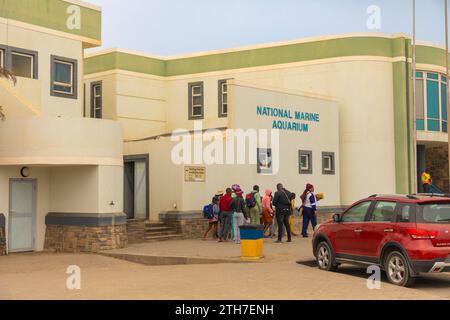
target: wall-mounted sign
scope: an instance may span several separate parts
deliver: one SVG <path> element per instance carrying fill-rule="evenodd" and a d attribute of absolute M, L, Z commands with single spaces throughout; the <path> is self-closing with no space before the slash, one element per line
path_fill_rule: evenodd
<path fill-rule="evenodd" d="M 184 169 L 184 178 L 185 182 L 205 182 L 206 180 L 206 167 L 198 166 L 186 166 Z"/>

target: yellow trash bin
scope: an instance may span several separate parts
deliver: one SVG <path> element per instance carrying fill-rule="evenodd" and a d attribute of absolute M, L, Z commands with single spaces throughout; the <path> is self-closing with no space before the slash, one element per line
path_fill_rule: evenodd
<path fill-rule="evenodd" d="M 241 246 L 242 253 L 241 260 L 260 260 L 263 256 L 264 232 L 264 227 L 261 225 L 244 225 L 240 226 L 240 230 Z"/>

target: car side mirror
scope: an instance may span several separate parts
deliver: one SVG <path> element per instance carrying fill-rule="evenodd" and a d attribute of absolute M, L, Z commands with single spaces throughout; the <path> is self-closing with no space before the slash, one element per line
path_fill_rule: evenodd
<path fill-rule="evenodd" d="M 340 223 L 342 221 L 342 217 L 341 214 L 334 214 L 333 217 L 333 221 L 337 223 Z"/>

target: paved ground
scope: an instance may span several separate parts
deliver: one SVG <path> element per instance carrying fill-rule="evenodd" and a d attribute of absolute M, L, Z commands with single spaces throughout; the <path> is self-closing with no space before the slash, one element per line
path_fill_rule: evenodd
<path fill-rule="evenodd" d="M 50 254 L 46 253 L 12 255 L 0 258 L 0 299 L 450 299 L 450 274 L 428 275 L 418 281 L 413 289 L 395 287 L 383 281 L 381 290 L 368 290 L 366 286 L 367 276 L 363 270 L 350 266 L 342 266 L 337 274 L 318 270 L 312 261 L 310 240 L 296 239 L 290 244 L 275 244 L 271 241 L 266 241 L 265 248 L 266 258 L 263 262 L 203 265 L 146 266 L 112 258 L 95 255 Z M 241 249 L 232 243 L 217 243 L 212 241 L 190 240 L 165 242 L 131 246 L 125 252 L 153 255 L 228 258 L 238 258 Z M 66 289 L 66 267 L 74 264 L 80 266 L 82 273 L 82 288 L 78 291 L 70 291 Z"/>

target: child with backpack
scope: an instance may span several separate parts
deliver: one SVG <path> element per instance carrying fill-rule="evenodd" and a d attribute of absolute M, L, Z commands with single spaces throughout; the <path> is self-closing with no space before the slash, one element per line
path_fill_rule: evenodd
<path fill-rule="evenodd" d="M 204 235 L 203 240 L 206 240 L 208 234 L 212 229 L 213 231 L 213 239 L 217 239 L 218 229 L 218 225 L 220 209 L 219 204 L 219 197 L 215 196 L 212 200 L 211 204 L 205 206 L 203 210 L 204 218 L 208 219 L 209 221 L 209 225 Z"/>

